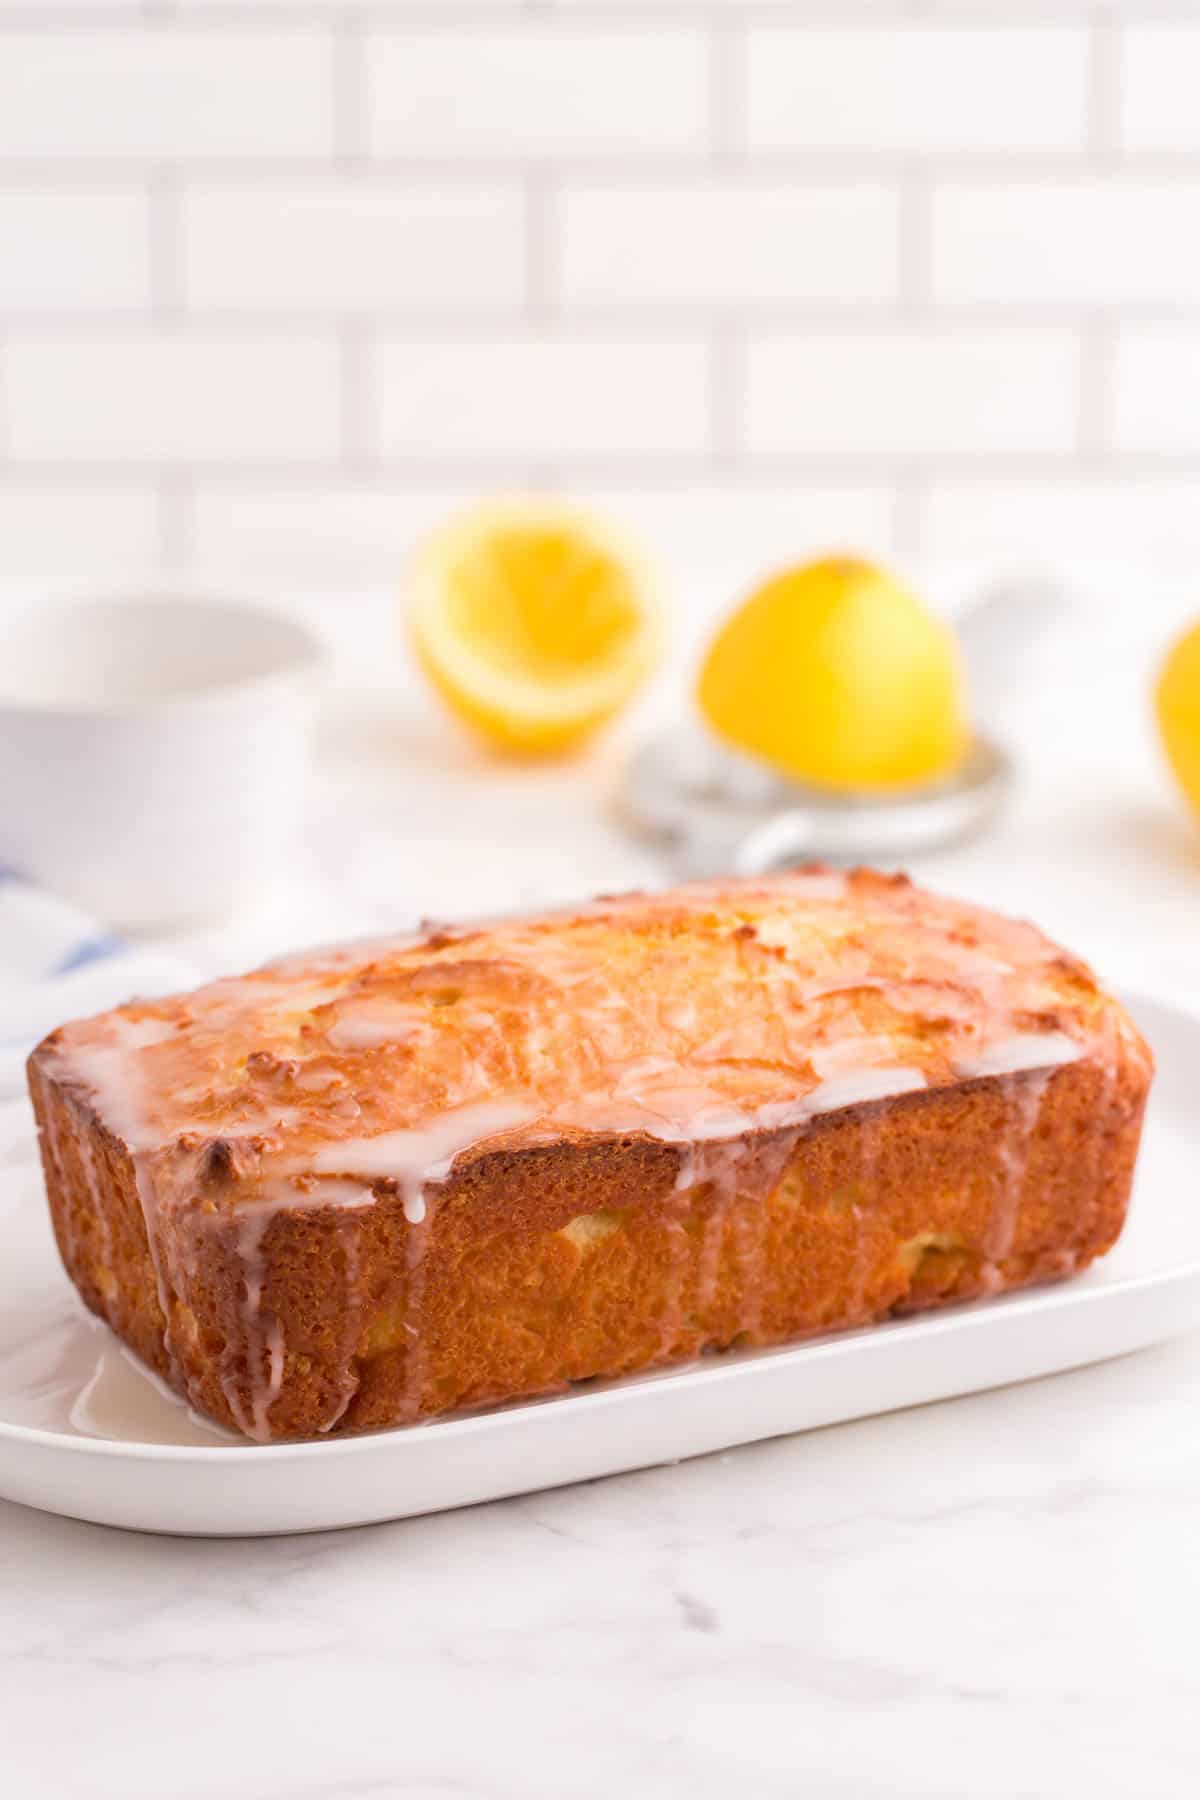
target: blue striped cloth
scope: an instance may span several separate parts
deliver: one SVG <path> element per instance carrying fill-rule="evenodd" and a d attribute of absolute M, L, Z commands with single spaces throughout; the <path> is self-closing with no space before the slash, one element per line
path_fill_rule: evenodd
<path fill-rule="evenodd" d="M 57 1025 L 69 1019 L 98 1012 L 135 997 L 157 995 L 193 985 L 195 978 L 187 966 L 166 952 L 126 943 L 66 902 L 39 889 L 10 872 L 0 868 L 0 1102 L 24 1093 L 24 1060 L 35 1043 Z"/>

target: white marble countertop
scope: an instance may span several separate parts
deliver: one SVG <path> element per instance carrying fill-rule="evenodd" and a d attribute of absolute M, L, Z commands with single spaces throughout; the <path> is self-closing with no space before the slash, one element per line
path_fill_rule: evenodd
<path fill-rule="evenodd" d="M 263 1542 L 174 1540 L 104 1530 L 0 1503 L 0 1791 L 14 1799 L 349 1800 L 361 1796 L 511 1800 L 815 1795 L 825 1800 L 1193 1795 L 1200 1791 L 1200 1659 L 1200 1336 L 1056 1378 L 568 1489 L 390 1526 Z M 251 916 L 172 943 L 201 970 L 241 963 L 282 944 L 434 911 L 476 910 L 655 877 L 656 866 L 601 814 L 622 738 L 580 765 L 544 774 L 484 767 L 423 710 L 347 674 L 324 735 L 314 850 L 304 872 Z M 922 879 L 1029 913 L 1112 968 L 1200 1000 L 1200 837 L 1175 807 L 1145 729 L 1146 683 L 1164 623 L 1127 607 L 1065 632 L 997 718 L 1024 759 L 1025 777 L 1007 818 L 983 843 L 922 862 Z"/>
<path fill-rule="evenodd" d="M 1077 1373 L 664 1468 L 403 1524 L 261 1542 L 171 1540 L 110 1531 L 6 1506 L 0 1508 L 5 1791 L 24 1800 L 147 1799 L 344 1800 L 401 1794 L 414 1800 L 653 1796 L 938 1800 L 1195 1795 L 1197 1784 L 1200 1449 L 1200 1337 Z"/>

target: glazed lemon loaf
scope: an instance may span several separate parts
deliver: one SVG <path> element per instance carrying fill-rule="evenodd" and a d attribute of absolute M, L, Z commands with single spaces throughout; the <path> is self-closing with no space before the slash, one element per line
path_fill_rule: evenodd
<path fill-rule="evenodd" d="M 87 1304 L 200 1411 L 260 1441 L 383 1427 L 745 1345 L 768 1345 L 1073 1273 L 1112 1245 L 1123 1223 L 1152 1063 L 1146 1045 L 1086 967 L 1029 926 L 926 894 L 899 877 L 810 871 L 601 900 L 555 916 L 445 929 L 285 959 L 245 977 L 61 1027 L 36 1049 L 28 1065 L 53 1222 L 65 1266 Z"/>

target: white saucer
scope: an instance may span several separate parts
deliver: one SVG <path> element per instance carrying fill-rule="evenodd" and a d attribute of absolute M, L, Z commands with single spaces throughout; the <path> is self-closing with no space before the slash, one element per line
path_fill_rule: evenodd
<path fill-rule="evenodd" d="M 1194 1072 L 1200 1065 L 1200 1021 L 1158 1003 L 1133 998 L 1130 1007 L 1154 1048 L 1159 1064 L 1129 1226 L 1115 1252 L 1075 1282 L 782 1349 L 719 1356 L 683 1370 L 595 1386 L 564 1397 L 362 1438 L 268 1447 L 242 1443 L 192 1415 L 78 1306 L 57 1261 L 36 1168 L 30 1115 L 23 1103 L 0 1110 L 0 1495 L 24 1504 L 100 1523 L 185 1535 L 243 1535 L 318 1530 L 410 1516 L 702 1454 L 734 1445 L 1041 1376 L 1130 1351 L 1200 1325 L 1200 1213 L 1193 1202 L 1200 1129 L 1195 1117 Z"/>

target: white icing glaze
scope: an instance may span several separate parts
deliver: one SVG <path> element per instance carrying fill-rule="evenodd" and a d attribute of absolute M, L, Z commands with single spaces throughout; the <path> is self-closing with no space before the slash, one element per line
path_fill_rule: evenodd
<path fill-rule="evenodd" d="M 1065 1033 L 1053 1031 L 1045 1033 L 1016 1033 L 994 1040 L 977 1053 L 957 1061 L 956 1068 L 959 1075 L 970 1079 L 1011 1074 L 1066 1065 L 1079 1059 L 1082 1053 L 1079 1045 Z"/>
<path fill-rule="evenodd" d="M 240 1304 L 241 1343 L 227 1346 L 221 1365 L 221 1384 L 231 1412 L 243 1433 L 264 1443 L 270 1439 L 270 1411 L 282 1388 L 285 1365 L 285 1343 L 282 1323 L 274 1313 L 265 1312 L 261 1301 L 268 1267 L 263 1252 L 264 1237 L 280 1207 L 270 1201 L 246 1204 L 239 1211 L 236 1233 L 236 1250 L 242 1274 L 242 1292 Z M 242 1400 L 241 1382 L 243 1374 L 250 1389 L 250 1409 L 248 1415 Z M 244 1355 L 245 1369 L 238 1367 L 238 1349 Z"/>
<path fill-rule="evenodd" d="M 339 1012 L 338 1016 L 326 1033 L 329 1042 L 337 1048 L 353 1051 L 376 1048 L 391 1044 L 419 1042 L 428 1036 L 427 1029 L 411 1008 L 405 1009 L 364 1006 Z"/>
<path fill-rule="evenodd" d="M 105 1125 L 133 1151 L 154 1148 L 158 1140 L 156 1135 L 148 1135 L 146 1110 L 137 1056 L 139 1050 L 168 1041 L 173 1034 L 173 1027 L 162 1019 L 132 1020 L 120 1012 L 109 1015 L 105 1041 L 74 1043 L 68 1063 L 71 1076 L 92 1091 Z"/>
<path fill-rule="evenodd" d="M 1001 1133 L 996 1145 L 1000 1168 L 1000 1192 L 989 1223 L 987 1250 L 992 1263 L 999 1264 L 1012 1252 L 1016 1239 L 1022 1201 L 1029 1167 L 1030 1149 L 1035 1136 L 1046 1091 L 1054 1073 L 1054 1065 L 1039 1069 L 1006 1073 L 1003 1079 L 1008 1118 L 1007 1130 Z"/>
<path fill-rule="evenodd" d="M 290 1210 L 301 1211 L 329 1207 L 344 1211 L 354 1211 L 372 1207 L 376 1202 L 376 1196 L 370 1184 L 366 1182 L 325 1177 L 318 1182 L 298 1185 L 295 1178 L 278 1178 L 264 1182 L 258 1191 L 258 1204 L 282 1211 Z"/>
<path fill-rule="evenodd" d="M 457 1156 L 500 1134 L 533 1121 L 538 1115 L 527 1103 L 488 1101 L 447 1112 L 424 1129 L 395 1131 L 365 1138 L 335 1141 L 315 1153 L 308 1166 L 317 1173 L 357 1176 L 370 1180 L 391 1179 L 397 1183 L 409 1222 L 419 1225 L 426 1217 L 425 1191 L 428 1184 L 444 1180 Z"/>
<path fill-rule="evenodd" d="M 837 1038 L 827 1043 L 814 1045 L 808 1051 L 808 1059 L 814 1073 L 820 1081 L 850 1070 L 858 1070 L 870 1066 L 878 1060 L 881 1047 L 876 1037 L 853 1033 Z"/>
<path fill-rule="evenodd" d="M 806 1116 L 813 1117 L 863 1103 L 889 1098 L 926 1087 L 926 1077 L 920 1069 L 881 1066 L 868 1068 L 849 1069 L 844 1073 L 830 1076 L 803 1098 Z"/>
<path fill-rule="evenodd" d="M 694 1002 L 684 1000 L 662 1007 L 660 1015 L 664 1026 L 671 1032 L 686 1032 L 692 1029 L 696 1022 L 697 1012 Z"/>
<path fill-rule="evenodd" d="M 132 1159 L 136 1190 L 145 1226 L 148 1250 L 156 1284 L 156 1290 L 163 1321 L 163 1345 L 175 1378 L 184 1383 L 183 1371 L 175 1349 L 172 1328 L 172 1303 L 166 1268 L 166 1253 L 162 1238 L 158 1201 L 153 1175 L 143 1153 L 134 1151 Z"/>
<path fill-rule="evenodd" d="M 145 1435 L 153 1441 L 238 1444 L 239 1438 L 200 1416 L 168 1384 L 123 1344 L 105 1346 L 96 1357 L 94 1369 L 71 1403 L 67 1415 L 68 1427 L 81 1435 L 124 1441 Z M 146 1428 L 153 1423 L 153 1436 Z"/>
<path fill-rule="evenodd" d="M 824 1082 L 800 1097 L 740 1108 L 705 1087 L 650 1089 L 639 1095 L 619 1088 L 610 1096 L 601 1095 L 555 1111 L 549 1126 L 584 1128 L 602 1133 L 640 1132 L 669 1144 L 694 1145 L 738 1139 L 749 1133 L 779 1130 L 804 1125 L 814 1117 L 926 1087 L 925 1075 L 917 1069 L 883 1067 L 858 1070 Z"/>
<path fill-rule="evenodd" d="M 8 1394 L 20 1397 L 17 1411 L 10 1406 L 12 1422 L 67 1435 L 140 1443 L 245 1446 L 246 1440 L 197 1415 L 171 1387 L 109 1333 L 103 1322 L 81 1309 L 55 1321 L 47 1328 L 0 1353 Z"/>

